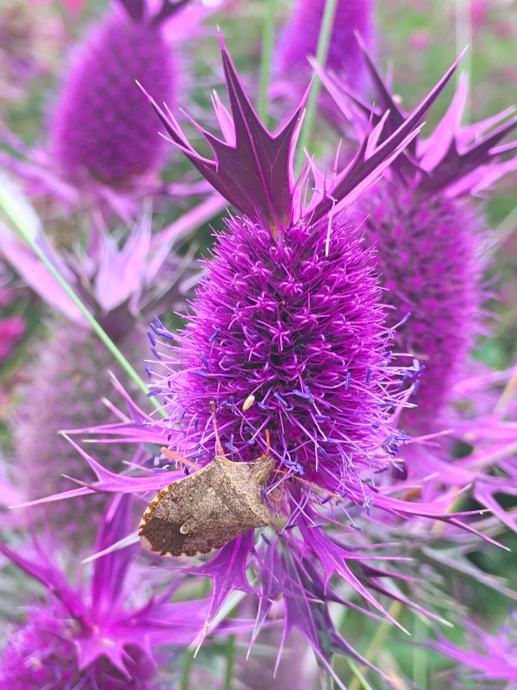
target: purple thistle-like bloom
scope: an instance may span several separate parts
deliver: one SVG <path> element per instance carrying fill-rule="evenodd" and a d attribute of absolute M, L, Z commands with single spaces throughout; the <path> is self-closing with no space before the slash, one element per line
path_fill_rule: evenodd
<path fill-rule="evenodd" d="M 13 426 L 19 485 L 28 501 L 69 488 L 68 475 L 88 482 L 91 477 L 78 455 L 59 431 L 80 426 L 94 419 L 100 425 L 110 419 L 110 411 L 101 401 L 110 395 L 112 388 L 107 372 L 114 368 L 113 357 L 92 331 L 77 324 L 61 318 L 46 321 L 49 337 L 41 341 L 32 353 L 32 362 L 27 371 L 27 381 L 19 392 L 20 400 Z M 107 499 L 100 495 L 92 502 L 82 501 L 78 504 L 65 502 L 46 508 L 44 521 L 59 530 L 62 542 L 70 544 L 89 543 L 95 534 L 99 516 Z M 128 321 L 130 331 L 127 336 L 115 341 L 130 361 L 141 361 L 146 350 L 143 332 Z M 121 463 L 127 458 L 127 448 L 111 445 L 102 456 L 106 466 L 115 470 L 123 468 Z M 26 516 L 37 523 L 42 517 L 39 511 L 32 511 Z M 86 510 L 89 518 L 82 519 Z"/>
<path fill-rule="evenodd" d="M 199 170 L 243 215 L 229 219 L 226 233 L 219 237 L 204 281 L 196 297 L 189 325 L 172 346 L 171 370 L 167 370 L 167 352 L 163 358 L 165 378 L 156 382 L 180 419 L 184 436 L 179 448 L 209 460 L 213 446 L 211 400 L 215 401 L 220 432 L 230 456 L 250 461 L 266 449 L 265 430 L 271 434 L 271 451 L 280 468 L 300 474 L 328 490 L 342 492 L 349 481 L 355 484 L 361 466 L 371 468 L 372 453 L 384 441 L 389 411 L 396 402 L 392 394 L 399 383 L 387 364 L 389 339 L 369 251 L 363 247 L 361 233 L 342 213 L 379 175 L 410 135 L 441 87 L 435 89 L 422 107 L 380 149 L 375 147 L 378 131 L 365 138 L 352 163 L 306 209 L 294 186 L 291 159 L 301 108 L 275 136 L 264 129 L 242 89 L 228 54 L 223 48 L 223 59 L 232 109 L 231 115 L 218 100 L 216 106 L 225 142 L 202 129 L 215 154 L 216 161 L 203 158 L 191 148 L 173 117 L 158 111 L 169 135 Z M 171 337 L 158 329 L 167 342 Z"/>
<path fill-rule="evenodd" d="M 415 135 L 423 115 L 455 71 L 453 66 L 406 122 L 378 147 L 383 121 L 365 137 L 351 163 L 328 184 L 313 167 L 317 190 L 306 204 L 306 177 L 294 182 L 291 163 L 301 109 L 274 135 L 263 127 L 244 92 L 228 53 L 222 50 L 231 108 L 231 114 L 216 97 L 215 105 L 224 140 L 202 130 L 214 153 L 214 159 L 202 157 L 191 147 L 173 116 L 154 105 L 171 139 L 220 193 L 236 207 L 239 214 L 228 219 L 226 231 L 218 237 L 186 329 L 176 338 L 156 319 L 149 334 L 156 359 L 154 395 L 161 395 L 171 412 L 170 420 L 149 419 L 128 396 L 129 416 L 100 430 L 106 440 L 167 444 L 203 466 L 214 458 L 211 400 L 217 405 L 215 415 L 225 452 L 235 461 L 255 460 L 264 452 L 276 460 L 276 469 L 265 495 L 272 513 L 280 518 L 255 545 L 253 530 L 224 545 L 212 559 L 187 571 L 213 579 L 213 588 L 203 636 L 232 589 L 258 593 L 262 602 L 256 625 L 259 631 L 273 602 L 282 596 L 285 614 L 284 637 L 296 626 L 330 672 L 329 658 L 333 651 L 356 654 L 332 624 L 327 602 L 345 602 L 334 589 L 333 581 L 345 581 L 373 608 L 386 613 L 371 590 L 410 603 L 382 579 L 404 577 L 378 563 L 397 559 L 375 551 L 370 544 L 357 545 L 355 529 L 347 525 L 343 534 L 328 532 L 340 517 L 347 523 L 351 514 L 379 510 L 404 519 L 418 516 L 457 523 L 457 516 L 447 513 L 450 495 L 435 503 L 409 503 L 376 486 L 375 473 L 391 468 L 400 438 L 391 428 L 391 415 L 400 402 L 398 371 L 388 364 L 390 338 L 370 255 L 357 228 L 344 213 L 379 176 Z M 97 481 L 46 500 L 88 495 L 96 492 L 139 493 L 160 489 L 183 475 L 175 469 L 141 477 L 116 475 L 76 446 L 97 476 Z M 247 577 L 249 567 L 257 568 L 257 584 L 252 586 Z"/>
<path fill-rule="evenodd" d="M 323 222 L 314 227 L 303 223 L 284 229 L 281 241 L 273 242 L 269 228 L 245 218 L 232 218 L 218 241 L 211 261 L 206 263 L 207 275 L 196 296 L 195 313 L 185 331 L 178 338 L 176 373 L 170 371 L 166 380 L 187 430 L 186 443 L 197 436 L 204 457 L 209 456 L 214 441 L 193 430 L 194 423 L 201 430 L 210 429 L 210 400 L 215 400 L 218 406 L 217 418 L 229 454 L 246 461 L 253 460 L 264 448 L 265 429 L 271 433 L 271 449 L 281 468 L 289 468 L 329 489 L 341 491 L 349 476 L 379 446 L 379 436 L 374 430 L 384 425 L 393 385 L 390 370 L 385 366 L 387 341 L 378 286 L 361 234 L 343 218 L 333 219 L 330 247 L 326 252 L 327 228 Z M 254 404 L 244 410 L 249 395 L 254 397 Z"/>
<path fill-rule="evenodd" d="M 366 42 L 370 44 L 373 32 L 373 0 L 337 0 L 335 15 L 326 64 L 329 69 L 355 87 L 360 86 L 365 76 L 364 66 L 354 32 L 359 32 Z M 297 0 L 291 16 L 280 38 L 277 54 L 278 67 L 285 76 L 299 75 L 310 76 L 310 67 L 306 57 L 316 55 L 318 40 L 325 7 L 325 0 Z"/>
<path fill-rule="evenodd" d="M 158 690 L 161 686 L 157 676 L 156 653 L 165 645 L 188 645 L 203 620 L 206 601 L 198 600 L 174 604 L 168 603 L 173 587 L 138 601 L 131 580 L 137 576 L 132 570 L 134 547 L 109 553 L 95 561 L 89 585 L 71 586 L 56 563 L 56 548 L 50 549 L 50 554 L 39 544 L 36 558 L 27 558 L 1 544 L 0 551 L 22 570 L 43 584 L 48 591 L 46 602 L 28 609 L 26 623 L 17 627 L 9 637 L 0 656 L 0 687 L 12 690 L 72 690 L 80 686 L 109 690 L 132 688 L 136 690 Z M 133 502 L 127 497 L 117 497 L 104 515 L 97 541 L 97 550 L 102 551 L 118 541 L 130 528 Z"/>
<path fill-rule="evenodd" d="M 443 419 L 443 414 L 453 396 L 453 387 L 465 373 L 465 364 L 479 329 L 482 296 L 481 281 L 481 221 L 478 211 L 463 201 L 434 195 L 425 199 L 401 186 L 398 181 L 384 180 L 369 198 L 360 202 L 360 212 L 368 213 L 365 225 L 370 242 L 377 250 L 378 265 L 385 290 L 385 301 L 393 307 L 392 324 L 404 321 L 397 330 L 396 348 L 409 356 L 407 361 L 418 360 L 421 368 L 418 390 L 412 400 L 417 406 L 403 413 L 403 425 L 412 433 L 431 433 Z"/>
<path fill-rule="evenodd" d="M 198 32 L 201 22 L 217 10 L 217 4 L 192 3 L 189 7 L 188 0 L 113 0 L 115 7 L 93 31 L 90 39 L 78 48 L 76 58 L 49 120 L 50 141 L 42 146 L 29 147 L 14 133 L 4 129 L 1 138 L 5 150 L 0 150 L 0 163 L 22 181 L 32 199 L 42 196 L 60 209 L 84 211 L 84 208 L 122 218 L 126 222 L 132 221 L 138 213 L 137 202 L 152 194 L 169 195 L 179 198 L 198 193 L 200 189 L 186 181 L 163 184 L 157 173 L 163 152 L 163 143 L 157 135 L 156 124 L 136 84 L 136 78 L 153 93 L 169 94 L 174 99 L 181 84 L 179 65 L 181 46 Z M 146 11 L 148 5 L 161 7 L 152 15 Z M 167 22 L 168 18 L 179 11 L 180 15 Z"/>
<path fill-rule="evenodd" d="M 406 152 L 392 167 L 391 174 L 358 204 L 358 216 L 364 218 L 368 240 L 378 251 L 378 265 L 386 291 L 385 299 L 394 308 L 392 322 L 405 322 L 397 331 L 397 349 L 425 365 L 414 401 L 418 407 L 404 413 L 404 423 L 410 431 L 423 434 L 436 430 L 451 399 L 453 387 L 464 372 L 467 356 L 480 329 L 482 252 L 482 212 L 465 197 L 479 192 L 516 166 L 516 160 L 498 160 L 516 145 L 500 146 L 500 142 L 517 124 L 516 117 L 504 123 L 511 109 L 482 122 L 462 128 L 460 123 L 467 96 L 467 81 L 462 77 L 448 112 L 427 139 L 414 139 Z M 394 99 L 366 52 L 365 60 L 372 77 L 380 107 L 371 107 L 331 77 L 322 76 L 329 90 L 344 113 L 350 112 L 344 94 L 353 102 L 359 111 L 375 122 L 387 115 L 387 125 L 382 137 L 400 126 L 407 116 Z"/>
<path fill-rule="evenodd" d="M 162 11 L 152 17 L 147 16 L 145 0 L 121 0 L 122 7 L 115 7 L 91 33 L 80 48 L 64 85 L 53 116 L 52 131 L 52 148 L 64 174 L 73 178 L 87 175 L 112 186 L 120 186 L 145 173 L 156 169 L 162 158 L 163 142 L 156 135 L 156 124 L 148 107 L 135 85 L 135 80 L 140 81 L 152 94 L 164 96 L 174 102 L 177 78 L 174 54 L 161 32 L 162 22 L 186 4 L 185 0 L 175 3 L 164 2 Z"/>

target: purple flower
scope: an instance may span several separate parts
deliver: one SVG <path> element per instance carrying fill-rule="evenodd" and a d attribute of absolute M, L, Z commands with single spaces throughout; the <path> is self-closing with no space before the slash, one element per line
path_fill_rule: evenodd
<path fill-rule="evenodd" d="M 191 148 L 173 117 L 159 112 L 169 136 L 212 184 L 243 214 L 228 220 L 226 232 L 217 238 L 213 259 L 206 264 L 206 276 L 196 296 L 188 326 L 159 358 L 166 371 L 155 387 L 172 403 L 173 420 L 181 419 L 183 438 L 178 438 L 182 452 L 201 457 L 202 464 L 211 458 L 213 447 L 211 400 L 217 404 L 217 419 L 227 452 L 234 458 L 249 461 L 266 450 L 266 430 L 271 434 L 271 451 L 280 469 L 303 476 L 329 491 L 343 492 L 349 483 L 356 484 L 361 468 L 372 468 L 372 454 L 386 437 L 386 427 L 399 381 L 387 363 L 389 339 L 369 250 L 365 249 L 360 232 L 342 213 L 381 173 L 422 116 L 431 98 L 380 148 L 371 148 L 376 132 L 366 138 L 350 166 L 326 189 L 322 188 L 306 208 L 301 200 L 304 190 L 296 190 L 291 169 L 291 159 L 301 108 L 275 136 L 263 128 L 244 93 L 226 50 L 222 53 L 232 108 L 231 115 L 219 101 L 215 103 L 226 141 L 222 141 L 202 129 L 216 156 L 214 161 L 202 157 Z M 172 335 L 158 330 L 168 344 Z"/>
<path fill-rule="evenodd" d="M 156 124 L 145 102 L 135 85 L 135 80 L 140 81 L 151 93 L 175 101 L 177 80 L 175 56 L 160 31 L 163 21 L 185 5 L 185 1 L 173 4 L 164 2 L 161 12 L 152 17 L 147 15 L 144 0 L 123 0 L 120 7 L 114 8 L 90 34 L 78 51 L 54 112 L 52 131 L 52 147 L 64 174 L 73 178 L 86 174 L 109 185 L 116 186 L 127 184 L 131 179 L 157 168 L 162 159 L 163 143 L 156 135 Z"/>
<path fill-rule="evenodd" d="M 277 465 L 265 498 L 281 522 L 265 531 L 256 545 L 252 530 L 225 544 L 211 560 L 188 571 L 214 580 L 207 620 L 209 626 L 231 590 L 256 591 L 261 601 L 257 632 L 275 600 L 282 596 L 285 613 L 284 637 L 296 626 L 326 666 L 333 651 L 355 653 L 333 626 L 327 603 L 342 600 L 332 583 L 343 579 L 373 607 L 386 614 L 371 590 L 409 602 L 382 581 L 399 573 L 374 567 L 382 559 L 348 527 L 345 535 L 327 533 L 337 519 L 378 510 L 404 517 L 421 516 L 455 522 L 458 517 L 445 514 L 450 498 L 434 503 L 413 504 L 393 497 L 376 487 L 375 474 L 391 467 L 400 438 L 391 428 L 391 416 L 399 401 L 399 373 L 389 365 L 389 335 L 371 261 L 358 229 L 343 213 L 367 189 L 413 137 L 424 113 L 453 74 L 454 66 L 404 124 L 378 147 L 383 122 L 364 138 L 352 162 L 329 183 L 315 170 L 317 192 L 306 202 L 306 177 L 295 182 L 290 163 L 302 108 L 274 135 L 263 127 L 244 92 L 228 53 L 223 47 L 223 60 L 232 111 L 231 115 L 216 97 L 215 104 L 224 140 L 200 129 L 214 151 L 215 159 L 204 158 L 191 147 L 173 116 L 155 106 L 171 139 L 220 193 L 237 208 L 239 215 L 229 218 L 226 230 L 218 239 L 186 328 L 177 339 L 158 321 L 153 322 L 150 335 L 156 357 L 153 394 L 161 395 L 171 412 L 170 419 L 161 422 L 147 417 L 125 393 L 131 417 L 100 430 L 101 438 L 167 444 L 203 466 L 213 458 L 215 445 L 210 401 L 215 401 L 218 427 L 226 454 L 235 461 L 251 461 L 268 452 Z M 181 477 L 177 469 L 140 477 L 116 475 L 78 448 L 98 478 L 93 483 L 46 500 L 85 495 L 99 491 L 130 493 L 156 490 Z M 252 565 L 259 575 L 253 588 L 246 575 Z"/>
<path fill-rule="evenodd" d="M 359 32 L 368 45 L 373 37 L 373 0 L 337 0 L 337 4 L 326 64 L 329 69 L 355 87 L 359 87 L 364 79 L 365 71 L 358 44 L 355 38 L 355 32 Z M 318 40 L 325 7 L 325 0 L 297 0 L 293 11 L 281 36 L 277 52 L 278 67 L 284 75 L 297 75 L 310 76 L 310 67 L 306 57 L 316 55 Z"/>
<path fill-rule="evenodd" d="M 465 363 L 480 329 L 481 307 L 483 296 L 481 285 L 482 254 L 481 214 L 464 201 L 435 195 L 425 198 L 402 187 L 399 181 L 384 180 L 370 197 L 360 202 L 359 213 L 368 214 L 365 224 L 369 241 L 377 250 L 378 265 L 385 290 L 385 302 L 393 307 L 391 323 L 405 322 L 396 330 L 396 348 L 407 355 L 407 363 L 417 359 L 420 364 L 419 387 L 412 401 L 417 406 L 403 412 L 401 424 L 411 433 L 426 434 L 436 430 L 439 424 L 444 424 L 444 414 L 453 397 L 453 387 L 465 373 Z"/>
<path fill-rule="evenodd" d="M 423 364 L 418 393 L 413 399 L 417 406 L 403 413 L 403 424 L 412 432 L 425 434 L 436 430 L 451 399 L 453 388 L 463 373 L 468 354 L 480 329 L 482 250 L 482 210 L 472 206 L 467 196 L 479 192 L 516 166 L 517 160 L 499 160 L 516 145 L 500 146 L 500 141 L 517 125 L 517 117 L 505 122 L 510 110 L 476 124 L 462 127 L 460 123 L 467 95 L 467 81 L 462 77 L 448 112 L 427 139 L 417 138 L 409 146 L 406 153 L 395 162 L 390 175 L 370 194 L 362 199 L 357 208 L 358 218 L 364 218 L 367 237 L 378 253 L 378 265 L 385 289 L 385 300 L 392 308 L 392 325 L 404 322 L 397 330 L 396 349 Z M 345 91 L 362 114 L 376 122 L 386 116 L 386 127 L 380 139 L 398 128 L 407 116 L 395 101 L 366 52 L 365 60 L 372 77 L 380 107 L 371 107 L 339 84 L 333 77 L 322 77 L 344 114 L 350 110 L 344 100 Z"/>
<path fill-rule="evenodd" d="M 46 196 L 69 209 L 82 211 L 86 208 L 117 215 L 127 222 L 137 215 L 136 201 L 153 193 L 167 194 L 182 198 L 197 191 L 189 182 L 163 185 L 157 174 L 163 159 L 163 142 L 157 135 L 156 121 L 138 88 L 135 79 L 152 93 L 169 98 L 174 102 L 181 84 L 180 45 L 194 36 L 203 20 L 215 12 L 218 6 L 195 3 L 186 7 L 188 0 L 148 2 L 144 0 L 112 0 L 115 6 L 93 29 L 77 50 L 49 120 L 49 142 L 42 147 L 28 147 L 13 133 L 4 128 L 1 138 L 5 150 L 0 151 L 0 163 L 23 181 L 31 197 Z M 157 10 L 152 15 L 147 9 L 150 4 Z"/>
<path fill-rule="evenodd" d="M 158 690 L 161 685 L 158 680 L 156 654 L 163 655 L 164 645 L 187 645 L 202 623 L 206 604 L 202 599 L 174 604 L 168 603 L 173 587 L 140 599 L 135 593 L 134 580 L 142 581 L 141 574 L 133 571 L 132 561 L 134 548 L 115 551 L 95 560 L 89 585 L 71 586 L 57 565 L 57 548 L 44 549 L 40 544 L 36 546 L 36 557 L 31 559 L 22 556 L 5 545 L 0 545 L 0 551 L 21 569 L 44 585 L 48 591 L 44 602 L 29 608 L 26 622 L 13 629 L 0 656 L 0 684 L 13 690 L 72 690 L 82 683 L 100 690 L 132 689 L 139 690 Z M 103 518 L 96 549 L 101 551 L 113 545 L 130 530 L 132 501 L 127 497 L 117 497 Z"/>

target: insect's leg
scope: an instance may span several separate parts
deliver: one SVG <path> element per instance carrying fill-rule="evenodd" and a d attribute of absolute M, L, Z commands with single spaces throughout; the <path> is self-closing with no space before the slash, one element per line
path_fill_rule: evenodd
<path fill-rule="evenodd" d="M 169 460 L 176 463 L 180 463 L 185 465 L 195 470 L 201 469 L 201 467 L 195 463 L 187 459 L 175 452 L 163 446 L 160 450 L 161 454 Z"/>

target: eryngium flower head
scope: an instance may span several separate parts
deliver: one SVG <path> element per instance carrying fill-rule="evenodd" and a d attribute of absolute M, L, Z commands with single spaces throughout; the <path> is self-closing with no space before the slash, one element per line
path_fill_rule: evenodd
<path fill-rule="evenodd" d="M 185 453 L 201 455 L 205 463 L 211 458 L 213 446 L 211 401 L 215 401 L 223 444 L 236 459 L 252 460 L 262 451 L 270 450 L 282 469 L 305 475 L 324 488 L 342 492 L 350 481 L 355 484 L 360 468 L 373 468 L 371 454 L 387 436 L 386 422 L 394 403 L 393 390 L 399 383 L 387 363 L 388 335 L 370 255 L 362 244 L 361 232 L 342 215 L 345 208 L 378 177 L 411 134 L 440 88 L 435 90 L 419 110 L 379 148 L 371 148 L 379 132 L 366 137 L 352 163 L 306 208 L 296 192 L 290 163 L 301 107 L 280 132 L 272 136 L 260 123 L 241 86 L 227 51 L 222 52 L 232 111 L 231 115 L 217 99 L 216 108 L 226 142 L 202 130 L 217 156 L 215 161 L 201 157 L 189 144 L 174 118 L 157 109 L 170 137 L 202 173 L 243 214 L 228 221 L 227 232 L 217 239 L 213 260 L 207 263 L 207 274 L 193 306 L 189 324 L 174 347 L 171 368 L 157 385 L 174 406 L 173 421 L 179 420 L 186 436 L 180 444 Z M 266 429 L 271 436 L 270 446 L 266 440 Z M 170 336 L 158 327 L 158 335 Z"/>
<path fill-rule="evenodd" d="M 410 117 L 378 147 L 382 122 L 364 138 L 352 162 L 327 185 L 315 169 L 317 191 L 307 204 L 304 178 L 295 183 L 291 165 L 301 106 L 283 128 L 273 134 L 264 128 L 247 98 L 227 51 L 223 48 L 223 62 L 232 111 L 230 115 L 216 96 L 215 104 L 224 140 L 201 129 L 213 150 L 215 159 L 202 157 L 191 146 L 173 116 L 154 105 L 170 137 L 216 189 L 236 207 L 240 215 L 230 218 L 216 245 L 202 285 L 193 303 L 189 324 L 177 339 L 156 319 L 150 335 L 156 358 L 155 394 L 163 396 L 171 411 L 171 419 L 154 420 L 133 405 L 133 417 L 95 431 L 136 442 L 166 443 L 203 465 L 214 459 L 214 415 L 225 452 L 235 461 L 255 460 L 263 452 L 275 459 L 273 479 L 263 492 L 272 516 L 277 513 L 280 524 L 272 524 L 256 547 L 252 529 L 223 545 L 213 559 L 189 570 L 214 580 L 206 630 L 232 589 L 251 590 L 246 574 L 253 560 L 259 575 L 254 589 L 262 599 L 256 630 L 260 629 L 273 602 L 282 598 L 285 611 L 284 637 L 296 626 L 326 666 L 331 652 L 351 648 L 334 627 L 326 603 L 341 600 L 330 581 L 335 577 L 348 583 L 375 608 L 385 611 L 368 588 L 391 595 L 379 580 L 386 574 L 365 564 L 370 557 L 326 533 L 343 501 L 344 511 L 376 508 L 403 516 L 417 515 L 445 519 L 443 503 L 413 505 L 385 494 L 372 486 L 374 472 L 390 468 L 399 437 L 389 433 L 400 380 L 387 362 L 389 337 L 368 249 L 363 246 L 360 230 L 342 215 L 364 190 L 369 188 L 413 137 L 425 112 L 455 71 L 453 67 Z M 100 491 L 140 493 L 164 487 L 182 477 L 176 468 L 144 476 L 115 475 L 79 448 L 98 478 L 88 486 L 66 492 L 67 498 Z M 336 499 L 335 511 L 327 512 L 326 505 Z"/>
<path fill-rule="evenodd" d="M 156 123 L 134 80 L 139 81 L 154 95 L 174 101 L 177 80 L 175 56 L 161 32 L 162 21 L 186 3 L 163 3 L 164 9 L 153 17 L 146 16 L 144 0 L 121 0 L 122 7 L 115 7 L 92 31 L 78 51 L 63 88 L 53 116 L 52 131 L 53 150 L 63 172 L 70 177 L 90 176 L 112 186 L 119 186 L 157 167 L 162 158 L 163 142 L 156 135 Z"/>
<path fill-rule="evenodd" d="M 466 127 L 460 125 L 467 94 L 467 81 L 462 77 L 450 108 L 429 138 L 413 140 L 404 155 L 392 165 L 391 177 L 382 181 L 367 197 L 363 197 L 356 208 L 359 218 L 367 216 L 365 226 L 369 241 L 378 250 L 378 267 L 385 289 L 385 301 L 393 307 L 392 323 L 405 322 L 397 331 L 397 349 L 425 365 L 414 401 L 418 407 L 404 413 L 405 421 L 411 431 L 425 434 L 434 429 L 451 398 L 453 388 L 463 373 L 468 353 L 480 329 L 482 254 L 482 214 L 465 196 L 479 191 L 516 166 L 517 160 L 497 160 L 515 145 L 498 146 L 501 139 L 517 125 L 516 117 L 503 123 L 510 111 L 506 111 L 486 121 Z M 355 95 L 347 92 L 358 110 L 375 121 L 387 116 L 385 132 L 394 131 L 406 117 L 367 55 L 364 55 L 382 108 L 370 107 Z M 339 105 L 347 112 L 342 93 L 335 79 L 323 76 L 327 86 Z"/>
<path fill-rule="evenodd" d="M 176 373 L 167 378 L 187 432 L 187 443 L 196 436 L 208 456 L 214 444 L 209 435 L 205 439 L 201 430 L 210 429 L 210 400 L 217 401 L 217 420 L 228 451 L 246 461 L 256 458 L 267 428 L 271 435 L 271 448 L 281 466 L 293 469 L 324 486 L 339 487 L 353 467 L 362 464 L 379 443 L 378 429 L 387 418 L 393 381 L 386 363 L 388 340 L 378 284 L 372 268 L 371 252 L 365 247 L 361 232 L 343 218 L 333 218 L 331 239 L 327 246 L 328 229 L 325 221 L 312 226 L 302 221 L 283 230 L 281 240 L 272 242 L 271 231 L 264 224 L 242 217 L 229 220 L 226 232 L 218 237 L 213 257 L 206 265 L 206 277 L 196 296 L 194 310 L 187 328 L 178 338 Z M 198 435 L 189 428 L 194 421 L 202 433 Z"/>
<path fill-rule="evenodd" d="M 373 34 L 373 0 L 337 0 L 332 31 L 326 63 L 328 68 L 355 87 L 359 86 L 364 79 L 365 71 L 358 44 L 355 38 L 355 32 L 359 32 L 368 45 Z M 295 7 L 279 42 L 277 59 L 279 68 L 284 75 L 310 75 L 310 68 L 306 57 L 316 55 L 319 35 L 326 4 L 325 0 L 297 0 Z"/>
<path fill-rule="evenodd" d="M 189 643 L 202 622 L 206 602 L 199 600 L 175 604 L 169 603 L 171 589 L 159 593 L 151 587 L 152 594 L 144 598 L 135 593 L 134 581 L 143 581 L 133 562 L 134 548 L 128 548 L 110 553 L 95 561 L 90 581 L 79 588 L 72 587 L 56 563 L 59 546 L 54 542 L 49 550 L 37 545 L 35 557 L 27 558 L 1 544 L 0 551 L 22 570 L 43 584 L 48 591 L 44 602 L 27 610 L 27 621 L 10 635 L 0 656 L 0 687 L 12 690 L 74 690 L 79 687 L 96 688 L 100 690 L 157 690 L 162 687 L 157 678 L 156 652 L 165 645 L 185 645 Z M 97 541 L 97 551 L 103 551 L 125 536 L 131 524 L 132 502 L 128 497 L 116 497 L 103 517 Z"/>
<path fill-rule="evenodd" d="M 453 387 L 465 372 L 465 364 L 479 329 L 480 309 L 482 300 L 481 279 L 481 220 L 478 212 L 463 200 L 434 195 L 423 199 L 392 181 L 383 180 L 375 191 L 360 203 L 360 213 L 368 213 L 365 225 L 368 241 L 377 249 L 377 263 L 385 289 L 384 302 L 394 308 L 391 317 L 392 325 L 404 321 L 396 330 L 396 349 L 408 355 L 408 361 L 416 359 L 420 364 L 419 386 L 412 400 L 417 407 L 403 411 L 404 422 L 411 432 L 426 433 L 436 427 L 454 394 Z"/>

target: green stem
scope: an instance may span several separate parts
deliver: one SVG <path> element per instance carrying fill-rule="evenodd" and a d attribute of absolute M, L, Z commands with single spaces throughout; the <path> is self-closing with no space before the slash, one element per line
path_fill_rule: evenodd
<path fill-rule="evenodd" d="M 190 649 L 186 649 L 184 657 L 182 673 L 180 683 L 180 690 L 189 690 L 190 678 L 191 671 L 194 663 L 194 653 Z"/>
<path fill-rule="evenodd" d="M 272 54 L 273 54 L 275 28 L 275 18 L 276 0 L 265 0 L 265 5 L 263 25 L 262 50 L 260 72 L 260 86 L 258 108 L 259 115 L 266 127 L 268 126 L 268 95 L 271 73 Z"/>
<path fill-rule="evenodd" d="M 310 91 L 307 106 L 306 113 L 300 137 L 296 161 L 296 167 L 299 171 L 303 164 L 305 153 L 304 153 L 309 144 L 315 119 L 318 97 L 321 85 L 320 79 L 314 77 Z M 326 62 L 329 48 L 337 2 L 337 0 L 326 0 L 326 3 L 319 36 L 316 57 L 316 62 L 324 69 Z"/>
<path fill-rule="evenodd" d="M 392 624 L 390 620 L 385 620 L 378 628 L 364 656 L 368 661 L 374 661 L 391 628 Z M 369 671 L 368 667 L 364 667 L 360 670 L 362 677 L 360 679 L 352 667 L 355 677 L 349 685 L 349 690 L 360 690 L 362 682 L 364 688 L 365 678 Z M 402 609 L 402 604 L 395 600 L 390 607 L 389 612 L 393 619 L 397 619 Z"/>
<path fill-rule="evenodd" d="M 425 628 L 418 616 L 415 616 L 414 635 L 415 646 L 413 648 L 413 680 L 418 688 L 422 690 L 426 690 L 427 684 L 427 654 L 425 650 L 418 646 L 418 643 L 425 639 Z"/>
<path fill-rule="evenodd" d="M 360 683 L 359 687 L 361 687 L 365 690 L 375 690 L 369 683 L 357 665 L 351 659 L 347 659 L 348 664 L 351 670 L 355 677 L 353 683 Z"/>
<path fill-rule="evenodd" d="M 468 45 L 470 48 L 464 57 L 461 71 L 467 74 L 468 88 L 469 86 L 465 107 L 463 114 L 463 124 L 467 124 L 470 119 L 470 87 L 471 77 L 473 48 L 472 43 L 473 36 L 472 32 L 470 0 L 455 0 L 455 22 L 456 44 L 456 53 L 459 54 Z M 459 80 L 461 72 L 459 70 L 455 79 Z"/>
<path fill-rule="evenodd" d="M 233 684 L 233 679 L 235 663 L 236 652 L 235 637 L 234 635 L 230 635 L 227 640 L 226 645 L 226 666 L 224 684 L 224 690 L 232 690 Z"/>
<path fill-rule="evenodd" d="M 0 208 L 22 238 L 29 246 L 56 281 L 62 288 L 90 325 L 93 331 L 138 388 L 147 394 L 149 389 L 146 384 L 98 322 L 70 285 L 49 260 L 37 243 L 35 237 L 27 229 L 17 213 L 16 204 L 9 195 L 8 190 L 1 190 L 0 195 Z M 167 413 L 155 398 L 149 398 L 162 417 L 167 417 Z"/>

